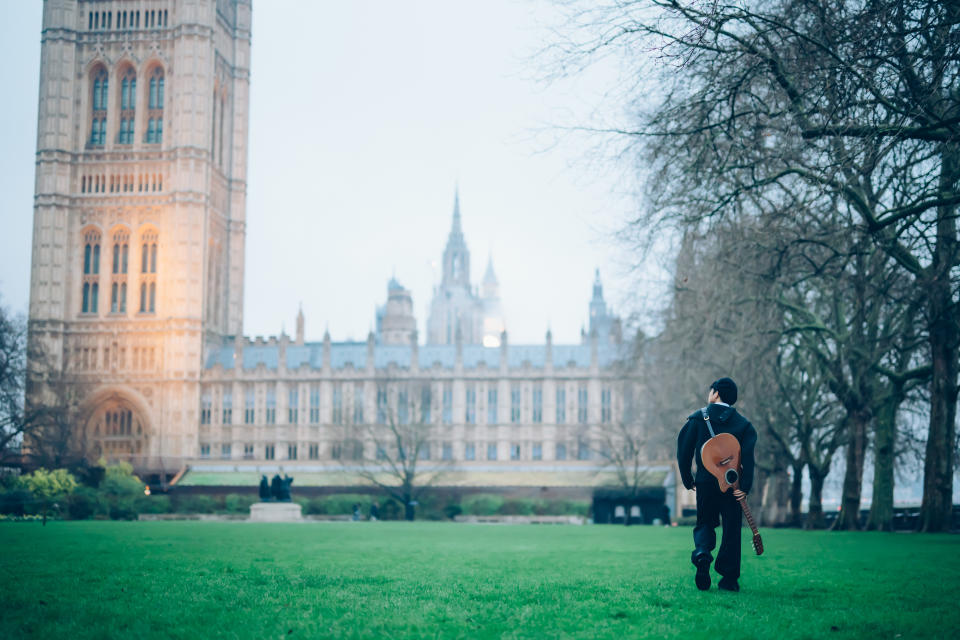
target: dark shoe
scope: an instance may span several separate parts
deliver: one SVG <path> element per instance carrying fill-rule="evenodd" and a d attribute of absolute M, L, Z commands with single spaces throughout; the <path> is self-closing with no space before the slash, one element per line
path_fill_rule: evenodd
<path fill-rule="evenodd" d="M 711 562 L 709 557 L 702 557 L 695 563 L 697 568 L 695 579 L 696 586 L 700 590 L 707 590 L 711 587 L 710 566 Z"/>
<path fill-rule="evenodd" d="M 718 589 L 736 592 L 740 591 L 738 581 L 735 579 L 724 577 L 718 582 Z"/>

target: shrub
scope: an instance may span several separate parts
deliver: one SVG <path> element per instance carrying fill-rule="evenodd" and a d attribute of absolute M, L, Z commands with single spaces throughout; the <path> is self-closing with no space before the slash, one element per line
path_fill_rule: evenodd
<path fill-rule="evenodd" d="M 140 504 L 140 499 L 144 497 L 144 483 L 132 473 L 132 466 L 124 461 L 113 465 L 106 466 L 103 478 L 99 486 L 100 497 L 108 505 L 107 510 L 110 518 L 115 519 L 131 520 L 136 518 Z"/>
<path fill-rule="evenodd" d="M 135 503 L 138 513 L 161 514 L 171 512 L 171 501 L 169 497 L 165 495 L 152 495 L 148 496 L 144 495 L 136 499 Z"/>
<path fill-rule="evenodd" d="M 460 504 L 452 503 L 444 506 L 443 511 L 444 515 L 449 519 L 453 519 L 457 516 L 463 514 L 463 509 Z"/>
<path fill-rule="evenodd" d="M 527 516 L 532 515 L 534 511 L 535 501 L 531 499 L 519 498 L 506 500 L 498 513 L 506 515 L 520 515 Z"/>
<path fill-rule="evenodd" d="M 461 506 L 464 514 L 478 516 L 487 516 L 497 514 L 504 505 L 504 499 L 500 496 L 492 494 L 477 494 L 468 496 L 461 501 Z"/>
<path fill-rule="evenodd" d="M 110 518 L 114 520 L 135 520 L 138 515 L 138 498 L 123 498 L 115 501 L 110 505 L 109 512 Z"/>
<path fill-rule="evenodd" d="M 132 466 L 128 463 L 122 462 L 117 464 L 106 467 L 104 478 L 101 482 L 99 488 L 102 494 L 112 502 L 121 499 L 138 497 L 143 494 L 145 486 L 143 482 L 132 473 Z"/>
<path fill-rule="evenodd" d="M 360 494 L 336 494 L 321 498 L 323 513 L 334 515 L 349 515 L 353 513 L 353 505 L 359 504 L 361 513 L 364 518 L 369 514 L 369 507 L 373 500 L 370 495 Z"/>
<path fill-rule="evenodd" d="M 176 501 L 176 512 L 189 514 L 196 513 L 213 513 L 218 510 L 218 502 L 214 497 L 207 495 L 186 495 L 184 496 L 179 496 Z"/>
<path fill-rule="evenodd" d="M 250 506 L 259 500 L 259 498 L 251 495 L 241 494 L 228 494 L 224 499 L 225 510 L 229 513 L 249 513 Z"/>
<path fill-rule="evenodd" d="M 33 508 L 34 500 L 32 493 L 24 487 L 15 486 L 7 491 L 0 492 L 0 514 L 18 516 L 22 516 Z"/>
<path fill-rule="evenodd" d="M 78 487 L 66 500 L 67 513 L 71 519 L 80 520 L 85 520 L 97 514 L 104 515 L 109 514 L 109 506 L 101 496 L 95 489 L 88 487 Z"/>
<path fill-rule="evenodd" d="M 22 483 L 31 493 L 37 509 L 46 516 L 48 512 L 58 513 L 66 498 L 76 489 L 77 485 L 75 478 L 65 469 L 48 470 L 40 468 L 22 478 Z"/>
<path fill-rule="evenodd" d="M 380 502 L 380 520 L 399 520 L 404 518 L 404 511 L 401 505 L 395 499 L 389 498 Z"/>
<path fill-rule="evenodd" d="M 306 505 L 303 510 L 304 515 L 317 515 L 326 514 L 326 505 L 324 497 L 316 497 L 308 500 Z"/>

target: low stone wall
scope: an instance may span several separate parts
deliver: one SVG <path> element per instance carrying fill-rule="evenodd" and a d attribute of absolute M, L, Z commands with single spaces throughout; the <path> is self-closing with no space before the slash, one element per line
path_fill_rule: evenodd
<path fill-rule="evenodd" d="M 581 525 L 586 524 L 587 519 L 581 516 L 529 516 L 515 515 L 467 516 L 459 515 L 454 518 L 455 522 L 462 523 L 507 524 L 564 524 Z"/>
<path fill-rule="evenodd" d="M 182 521 L 186 520 L 195 521 L 220 521 L 243 522 L 249 521 L 249 516 L 242 514 L 141 514 L 137 517 L 139 521 Z M 353 516 L 347 515 L 304 515 L 301 521 L 308 522 L 320 522 L 351 521 Z"/>
<path fill-rule="evenodd" d="M 248 520 L 248 515 L 244 514 L 176 514 L 138 514 L 138 521 L 174 521 L 181 520 L 204 521 L 244 521 Z"/>

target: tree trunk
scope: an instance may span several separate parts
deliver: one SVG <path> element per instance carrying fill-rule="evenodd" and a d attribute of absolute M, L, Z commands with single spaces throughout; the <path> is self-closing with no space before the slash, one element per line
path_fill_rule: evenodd
<path fill-rule="evenodd" d="M 834 525 L 835 530 L 859 530 L 859 524 L 861 493 L 868 418 L 867 412 L 860 410 L 851 414 L 849 422 L 849 438 L 846 449 L 846 464 L 841 503 L 841 511 L 837 520 Z"/>
<path fill-rule="evenodd" d="M 955 445 L 958 362 L 960 335 L 951 285 L 951 270 L 958 262 L 958 244 L 956 222 L 957 206 L 938 207 L 937 237 L 928 289 L 929 344 L 932 369 L 930 417 L 924 469 L 924 491 L 920 517 L 921 531 L 934 532 L 949 530 L 952 512 L 952 489 Z M 942 165 L 940 179 L 941 190 L 954 188 L 960 174 L 960 151 L 955 144 L 944 144 L 941 150 Z"/>
<path fill-rule="evenodd" d="M 804 464 L 800 461 L 792 465 L 792 474 L 790 494 L 790 505 L 791 509 L 790 518 L 790 526 L 797 527 L 802 526 L 802 515 L 801 511 L 802 505 L 802 476 Z"/>
<path fill-rule="evenodd" d="M 826 525 L 823 511 L 822 500 L 822 491 L 827 473 L 823 472 L 811 465 L 807 465 L 811 483 L 808 513 L 804 526 L 805 529 L 823 529 Z"/>
<path fill-rule="evenodd" d="M 788 517 L 788 508 L 790 485 L 785 471 L 779 471 L 769 475 L 765 484 L 760 511 L 760 521 L 765 526 L 782 525 Z"/>
<path fill-rule="evenodd" d="M 930 339 L 932 358 L 931 408 L 924 468 L 924 487 L 920 518 L 921 531 L 936 532 L 949 530 L 952 510 L 952 486 L 954 463 L 957 373 L 956 353 L 949 343 L 955 341 L 956 327 L 947 328 L 941 325 L 956 323 L 955 319 L 950 319 L 932 328 Z"/>
<path fill-rule="evenodd" d="M 869 517 L 866 526 L 866 530 L 893 531 L 894 473 L 895 460 L 894 444 L 896 440 L 896 416 L 902 393 L 895 388 L 875 417 L 874 430 L 874 459 L 873 492 Z"/>

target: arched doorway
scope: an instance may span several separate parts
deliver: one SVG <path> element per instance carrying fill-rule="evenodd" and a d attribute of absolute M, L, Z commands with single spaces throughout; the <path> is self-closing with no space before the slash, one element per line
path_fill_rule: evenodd
<path fill-rule="evenodd" d="M 100 403 L 91 414 L 87 422 L 86 428 L 89 456 L 93 462 L 103 458 L 109 463 L 124 461 L 140 467 L 148 453 L 148 431 L 144 420 L 134 405 L 120 397 L 114 396 Z"/>

